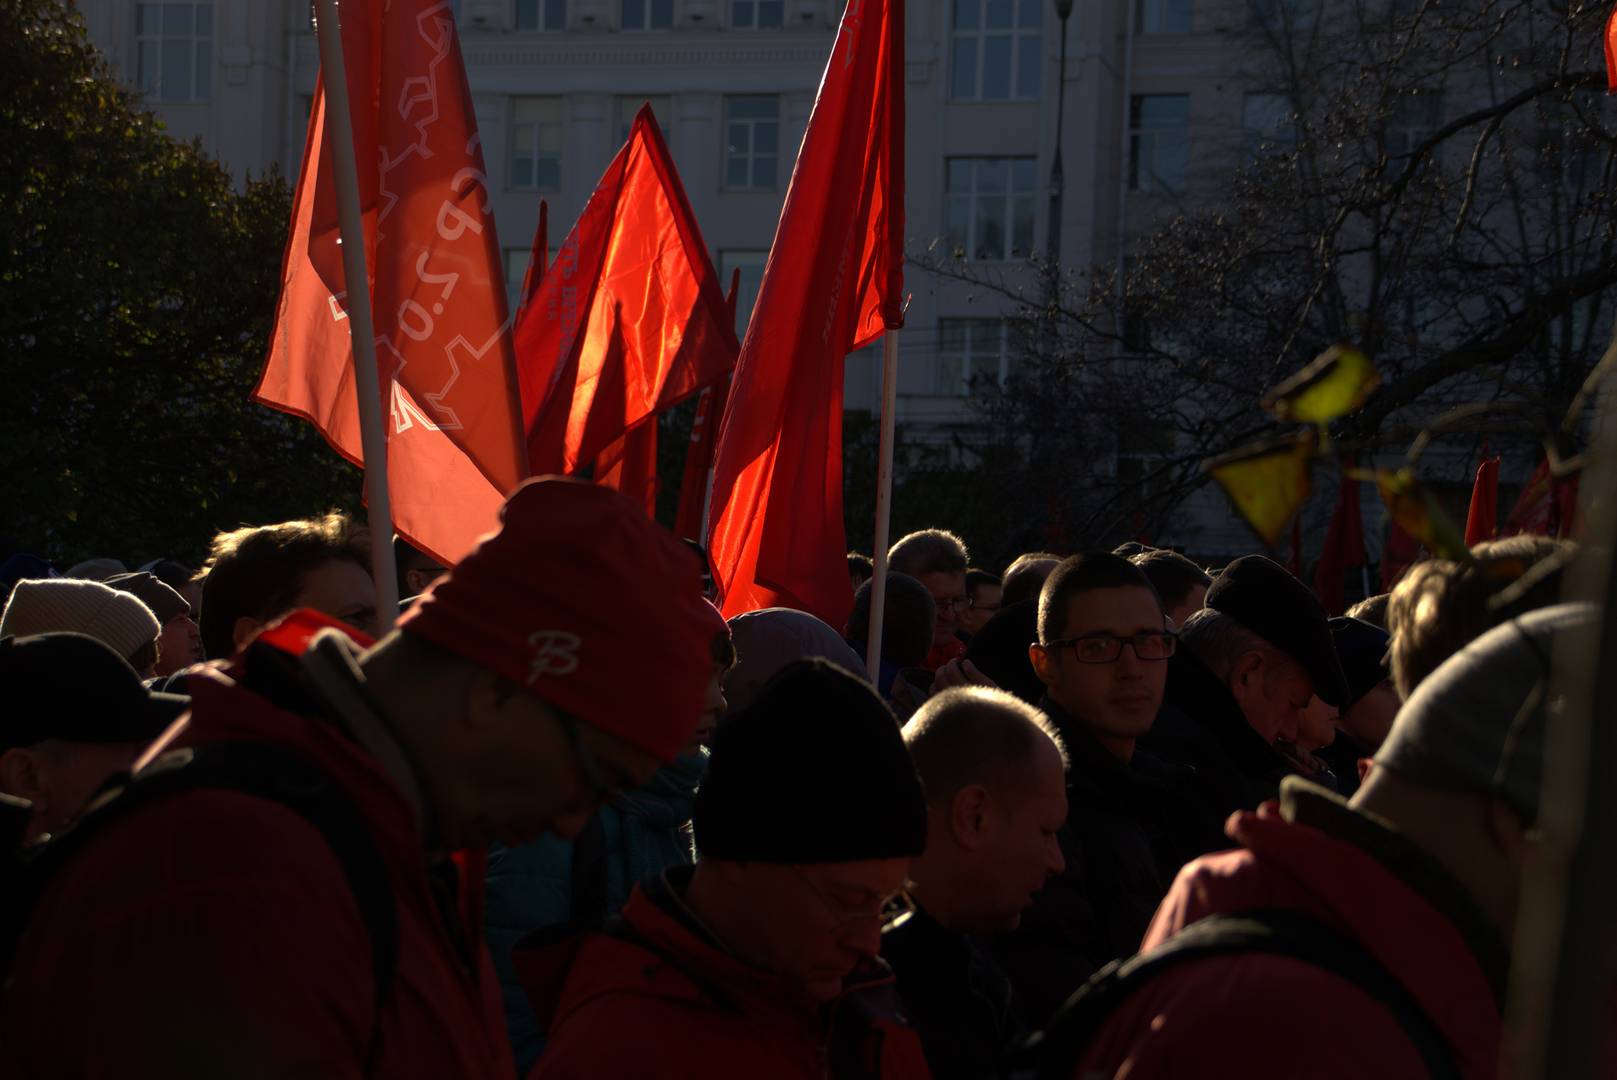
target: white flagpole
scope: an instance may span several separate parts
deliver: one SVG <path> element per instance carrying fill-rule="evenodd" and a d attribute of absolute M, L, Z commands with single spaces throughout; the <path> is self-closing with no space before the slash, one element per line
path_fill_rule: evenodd
<path fill-rule="evenodd" d="M 382 394 L 377 363 L 351 113 L 336 0 L 319 0 L 317 26 L 325 99 L 325 128 L 322 137 L 332 148 L 346 287 L 346 306 L 354 359 L 364 462 L 364 478 L 379 626 L 385 631 L 398 616 L 398 596 L 387 473 L 387 439 L 381 408 Z"/>
<path fill-rule="evenodd" d="M 890 511 L 894 449 L 896 400 L 898 373 L 898 330 L 889 328 L 884 337 L 882 399 L 876 503 L 876 514 L 867 652 L 867 669 L 873 684 L 879 680 L 883 628 L 890 525 Z"/>

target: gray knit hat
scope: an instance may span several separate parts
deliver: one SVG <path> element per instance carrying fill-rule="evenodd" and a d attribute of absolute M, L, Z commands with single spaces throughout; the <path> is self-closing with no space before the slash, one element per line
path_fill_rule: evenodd
<path fill-rule="evenodd" d="M 81 633 L 101 641 L 126 660 L 159 636 L 161 628 L 153 612 L 138 598 L 98 582 L 67 578 L 19 580 L 0 618 L 0 635 L 24 636 L 60 632 Z"/>
<path fill-rule="evenodd" d="M 1401 710 L 1387 739 L 1375 756 L 1375 764 L 1423 786 L 1441 790 L 1495 794 L 1508 801 L 1526 824 L 1537 820 L 1542 786 L 1545 722 L 1553 648 L 1561 647 L 1569 635 L 1593 633 L 1599 626 L 1599 609 L 1589 604 L 1563 604 L 1530 612 L 1492 629 L 1447 660 L 1420 685 Z"/>

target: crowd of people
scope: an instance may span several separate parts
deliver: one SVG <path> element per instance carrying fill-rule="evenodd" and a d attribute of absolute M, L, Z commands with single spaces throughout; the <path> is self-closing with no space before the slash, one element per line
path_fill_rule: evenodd
<path fill-rule="evenodd" d="M 1334 617 L 1297 577 L 1261 554 L 1209 569 L 1170 549 L 1025 553 L 999 572 L 973 566 L 965 543 L 941 528 L 905 535 L 887 554 L 879 670 L 866 671 L 873 560 L 849 554 L 854 603 L 842 627 L 785 607 L 721 617 L 704 557 L 613 490 L 547 477 L 514 492 L 495 531 L 451 569 L 396 539 L 400 611 L 378 611 L 365 529 L 341 513 L 219 534 L 203 567 L 97 558 L 59 571 L 33 555 L 5 562 L 0 637 L 0 911 L 0 1063 L 16 1077 L 867 1077 L 1496 1076 L 1520 876 L 1538 821 L 1550 659 L 1570 637 L 1595 633 L 1598 611 L 1559 600 L 1571 542 L 1518 536 L 1479 544 L 1466 561 L 1419 561 L 1392 590 Z"/>

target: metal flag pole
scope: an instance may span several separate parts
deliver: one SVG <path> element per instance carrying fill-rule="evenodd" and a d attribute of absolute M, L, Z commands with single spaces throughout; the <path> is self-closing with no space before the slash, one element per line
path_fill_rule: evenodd
<path fill-rule="evenodd" d="M 382 414 L 382 391 L 377 362 L 350 103 L 336 0 L 319 0 L 317 28 L 325 97 L 325 128 L 321 136 L 331 147 L 343 253 L 347 313 L 352 342 L 364 462 L 364 483 L 371 547 L 371 561 L 380 625 L 389 627 L 398 614 L 398 595 L 387 472 L 387 437 Z"/>
<path fill-rule="evenodd" d="M 872 683 L 879 682 L 890 527 L 890 513 L 898 372 L 898 329 L 888 329 L 884 337 L 882 399 L 874 548 L 866 664 Z"/>

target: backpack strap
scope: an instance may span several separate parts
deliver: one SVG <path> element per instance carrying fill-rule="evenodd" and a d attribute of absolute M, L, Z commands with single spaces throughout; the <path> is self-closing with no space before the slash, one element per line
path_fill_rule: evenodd
<path fill-rule="evenodd" d="M 400 944 L 396 902 L 387 867 L 372 838 L 369 824 L 331 776 L 291 749 L 273 744 L 235 741 L 169 751 L 117 786 L 107 790 L 77 822 L 25 857 L 13 888 L 7 890 L 0 922 L 0 972 L 10 971 L 16 948 L 55 872 L 108 826 L 167 796 L 202 790 L 229 790 L 276 803 L 294 812 L 317 829 L 340 864 L 369 937 L 378 1021 L 371 1038 L 370 1065 L 374 1066 L 379 1041 L 380 1013 L 396 977 Z"/>
<path fill-rule="evenodd" d="M 1067 1000 L 1045 1031 L 1031 1040 L 1022 1060 L 1033 1077 L 1066 1078 L 1104 1024 L 1130 996 L 1159 975 L 1186 962 L 1218 955 L 1261 954 L 1288 957 L 1328 972 L 1356 986 L 1390 1012 L 1421 1057 L 1432 1080 L 1457 1080 L 1461 1076 L 1451 1045 L 1419 1001 L 1355 939 L 1307 912 L 1294 909 L 1262 909 L 1210 916 L 1195 922 L 1151 951 L 1107 964 Z"/>

